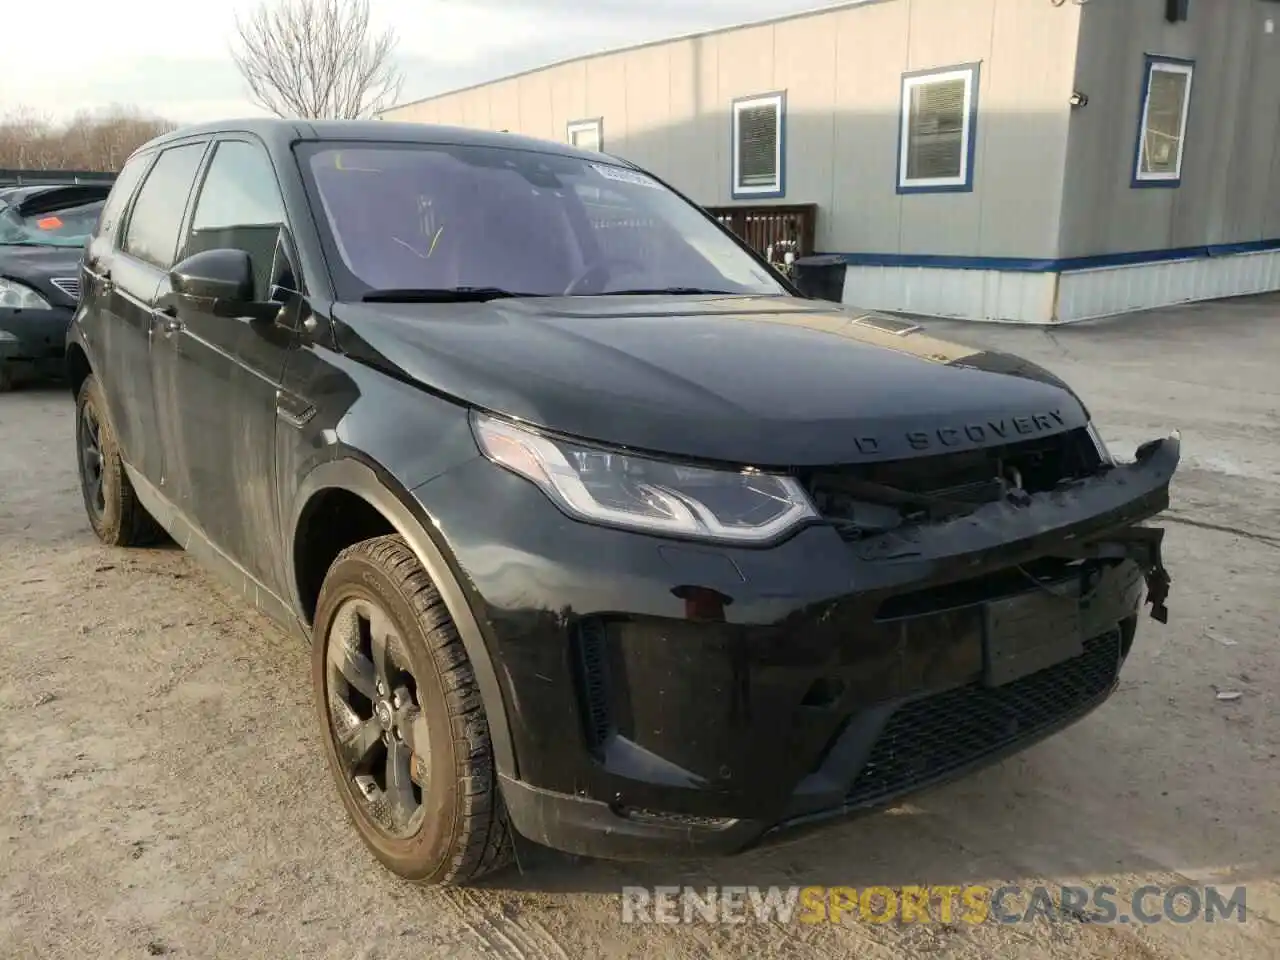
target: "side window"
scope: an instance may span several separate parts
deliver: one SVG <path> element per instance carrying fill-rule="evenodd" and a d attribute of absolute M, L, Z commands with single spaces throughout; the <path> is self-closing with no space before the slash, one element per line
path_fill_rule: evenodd
<path fill-rule="evenodd" d="M 218 144 L 204 181 L 192 223 L 193 231 L 246 226 L 277 225 L 283 222 L 283 204 L 270 161 L 260 148 L 244 141 L 225 141 Z"/>
<path fill-rule="evenodd" d="M 285 221 L 283 202 L 271 163 L 262 149 L 248 142 L 230 140 L 219 143 L 209 166 L 196 204 L 191 231 L 185 250 L 186 255 L 216 248 L 242 249 L 250 255 L 254 271 L 256 299 L 264 300 L 272 282 L 280 227 Z"/>
<path fill-rule="evenodd" d="M 144 182 L 128 222 L 122 249 L 131 255 L 164 269 L 172 265 L 187 200 L 204 152 L 205 144 L 195 143 L 168 149 L 161 154 Z"/>
<path fill-rule="evenodd" d="M 98 237 L 113 240 L 121 219 L 136 188 L 153 155 L 149 154 L 135 155 L 126 162 L 117 176 L 107 199 L 101 211 L 95 233 Z"/>

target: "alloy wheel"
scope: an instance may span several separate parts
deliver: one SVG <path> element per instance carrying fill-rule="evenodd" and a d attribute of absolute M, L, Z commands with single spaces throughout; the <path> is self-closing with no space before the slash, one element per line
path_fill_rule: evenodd
<path fill-rule="evenodd" d="M 105 511 L 104 464 L 101 436 L 101 425 L 96 411 L 91 403 L 86 403 L 82 406 L 77 426 L 80 471 L 86 500 L 95 517 L 101 517 Z"/>
<path fill-rule="evenodd" d="M 418 833 L 424 818 L 423 789 L 426 784 L 430 751 L 427 725 L 419 699 L 419 687 L 407 654 L 405 642 L 389 616 L 377 604 L 365 599 L 350 599 L 338 609 L 326 638 L 326 700 L 330 728 L 346 787 L 356 797 L 358 806 L 377 830 L 394 839 L 403 839 Z"/>

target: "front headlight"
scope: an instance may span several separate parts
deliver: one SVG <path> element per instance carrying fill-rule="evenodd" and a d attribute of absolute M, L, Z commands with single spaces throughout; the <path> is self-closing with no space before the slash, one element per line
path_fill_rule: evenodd
<path fill-rule="evenodd" d="M 34 289 L 24 284 L 8 279 L 0 278 L 0 307 L 15 309 L 37 309 L 44 310 L 51 309 L 49 302 Z"/>
<path fill-rule="evenodd" d="M 581 520 L 661 534 L 746 543 L 763 543 L 818 515 L 801 487 L 793 478 L 754 471 L 733 472 L 686 466 L 555 440 L 502 420 L 477 414 L 472 419 L 479 447 L 490 460 L 534 482 L 566 513 Z"/>

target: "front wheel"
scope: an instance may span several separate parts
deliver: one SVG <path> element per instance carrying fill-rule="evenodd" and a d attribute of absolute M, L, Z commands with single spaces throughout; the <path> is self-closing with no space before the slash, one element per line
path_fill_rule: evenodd
<path fill-rule="evenodd" d="M 463 885 L 507 865 L 512 856 L 512 840 L 496 780 L 487 720 L 469 660 L 441 597 L 405 542 L 399 536 L 384 536 L 358 543 L 340 553 L 325 577 L 315 618 L 312 674 L 317 710 L 323 727 L 327 759 L 349 817 L 369 849 L 392 873 L 421 884 Z"/>

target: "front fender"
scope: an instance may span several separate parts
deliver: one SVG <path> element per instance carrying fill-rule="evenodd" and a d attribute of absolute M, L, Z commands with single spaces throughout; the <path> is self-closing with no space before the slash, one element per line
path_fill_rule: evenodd
<path fill-rule="evenodd" d="M 355 459 L 345 458 L 324 462 L 311 470 L 297 491 L 289 530 L 296 530 L 302 514 L 313 497 L 325 490 L 340 489 L 358 496 L 379 512 L 406 542 L 439 592 L 453 620 L 472 665 L 487 716 L 496 765 L 500 775 L 515 779 L 517 772 L 507 713 L 494 665 L 482 630 L 447 553 L 447 545 L 440 543 L 429 533 L 430 519 L 411 495 L 392 478 L 372 466 Z M 296 578 L 289 577 L 290 599 L 295 610 L 303 611 Z M 295 537 L 287 538 L 288 570 L 296 570 Z"/>

